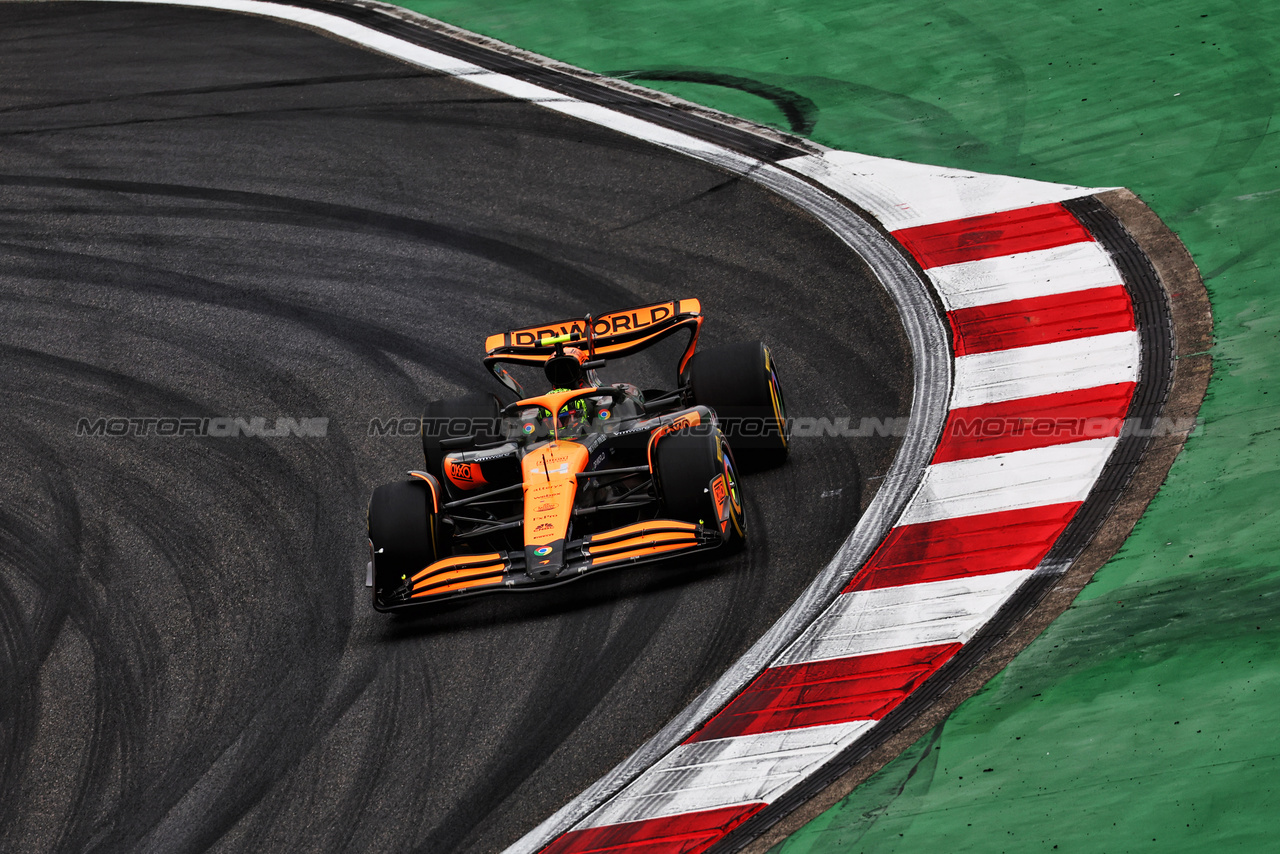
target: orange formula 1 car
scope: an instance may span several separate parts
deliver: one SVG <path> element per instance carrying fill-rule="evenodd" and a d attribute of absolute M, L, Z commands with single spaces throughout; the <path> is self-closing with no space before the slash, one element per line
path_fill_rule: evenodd
<path fill-rule="evenodd" d="M 559 584 L 592 572 L 744 543 L 746 528 L 736 457 L 756 465 L 780 464 L 787 454 L 788 430 L 782 393 L 769 349 L 759 342 L 696 351 L 702 317 L 698 300 L 681 300 L 509 331 L 487 338 L 485 365 L 519 400 L 503 408 L 495 395 L 483 394 L 428 404 L 422 421 L 425 470 L 409 472 L 411 479 L 376 488 L 367 511 L 371 558 L 367 578 L 378 611 L 488 592 L 527 590 Z M 675 391 L 643 390 L 625 383 L 602 384 L 596 373 L 606 362 L 636 353 L 682 331 L 689 339 L 679 361 Z M 552 390 L 529 397 L 509 370 L 511 366 L 541 368 Z"/>

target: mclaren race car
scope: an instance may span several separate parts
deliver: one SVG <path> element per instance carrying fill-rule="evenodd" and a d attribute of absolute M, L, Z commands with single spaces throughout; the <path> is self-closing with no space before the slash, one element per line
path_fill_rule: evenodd
<path fill-rule="evenodd" d="M 510 331 L 487 338 L 485 365 L 517 400 L 503 407 L 495 394 L 480 394 L 428 404 L 421 424 L 425 469 L 410 472 L 410 479 L 376 488 L 367 511 L 371 557 L 367 575 L 375 608 L 382 611 L 489 592 L 527 590 L 559 584 L 594 572 L 708 550 L 741 547 L 747 532 L 736 458 L 756 466 L 780 464 L 788 452 L 788 428 L 782 392 L 769 349 L 759 341 L 697 351 L 698 334 L 703 320 L 698 300 L 685 299 Z M 675 390 L 643 390 L 626 383 L 602 384 L 597 373 L 607 361 L 624 358 L 680 333 L 689 335 L 678 364 Z M 541 369 L 550 390 L 529 396 L 509 368 Z"/>

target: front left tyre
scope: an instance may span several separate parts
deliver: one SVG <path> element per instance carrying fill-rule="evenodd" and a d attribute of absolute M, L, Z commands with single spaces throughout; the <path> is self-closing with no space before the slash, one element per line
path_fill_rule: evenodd
<path fill-rule="evenodd" d="M 695 523 L 708 528 L 719 528 L 723 545 L 731 549 L 740 548 L 746 539 L 746 520 L 738 474 L 728 442 L 719 430 L 676 433 L 659 438 L 654 451 L 654 465 L 663 515 L 668 518 Z"/>

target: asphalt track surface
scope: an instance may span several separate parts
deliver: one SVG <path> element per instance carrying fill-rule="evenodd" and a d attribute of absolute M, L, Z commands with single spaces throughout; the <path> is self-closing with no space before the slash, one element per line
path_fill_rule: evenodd
<path fill-rule="evenodd" d="M 906 342 L 888 297 L 849 249 L 810 217 L 751 183 L 646 144 L 277 22 L 203 10 L 120 5 L 0 3 L 0 330 L 4 497 L 0 516 L 0 850 L 29 851 L 377 850 L 490 853 L 509 845 L 631 752 L 729 666 L 790 604 L 842 543 L 892 458 L 897 438 L 799 438 L 787 466 L 746 478 L 751 548 L 735 558 L 607 574 L 544 593 L 484 597 L 404 619 L 374 613 L 363 585 L 365 503 L 372 488 L 420 464 L 417 436 L 369 436 L 369 420 L 417 414 L 425 400 L 495 386 L 479 365 L 483 335 L 514 325 L 688 295 L 704 301 L 704 345 L 761 337 L 773 346 L 793 416 L 904 417 L 912 381 Z M 81 417 L 328 417 L 326 437 L 77 437 Z"/>

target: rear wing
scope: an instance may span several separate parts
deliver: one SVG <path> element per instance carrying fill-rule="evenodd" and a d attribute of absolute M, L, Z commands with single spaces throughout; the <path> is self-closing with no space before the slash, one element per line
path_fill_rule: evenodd
<path fill-rule="evenodd" d="M 587 352 L 592 359 L 614 359 L 637 353 L 681 330 L 689 330 L 690 338 L 678 367 L 678 374 L 682 375 L 695 349 L 702 319 L 699 300 L 682 299 L 620 310 L 594 317 L 586 316 L 512 330 L 489 336 L 486 340 L 485 365 L 501 382 L 519 392 L 518 384 L 500 365 L 506 363 L 539 366 L 556 353 L 556 345 L 578 336 L 572 345 Z"/>

